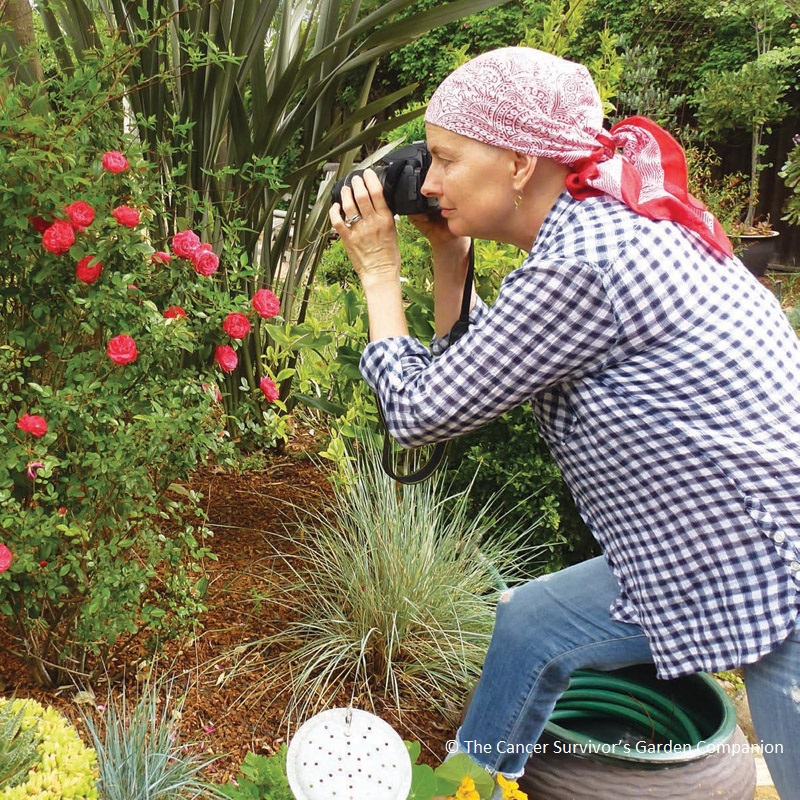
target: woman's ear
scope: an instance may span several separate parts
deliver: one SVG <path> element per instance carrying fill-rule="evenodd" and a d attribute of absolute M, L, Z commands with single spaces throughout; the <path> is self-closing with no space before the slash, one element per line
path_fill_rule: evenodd
<path fill-rule="evenodd" d="M 522 192 L 530 181 L 534 173 L 538 161 L 538 157 L 515 151 L 514 156 L 512 178 L 514 182 L 514 187 L 517 191 Z"/>

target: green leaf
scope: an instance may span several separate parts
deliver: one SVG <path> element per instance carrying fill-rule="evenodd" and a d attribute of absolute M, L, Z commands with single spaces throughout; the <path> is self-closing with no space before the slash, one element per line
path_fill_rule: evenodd
<path fill-rule="evenodd" d="M 494 780 L 482 767 L 465 753 L 458 753 L 435 769 L 435 775 L 453 787 L 450 794 L 455 793 L 463 778 L 467 776 L 471 777 L 475 782 L 476 789 L 482 798 L 489 797 L 494 789 Z"/>
<path fill-rule="evenodd" d="M 412 781 L 408 800 L 427 800 L 436 795 L 440 784 L 432 768 L 427 765 L 421 764 L 414 764 L 412 768 Z"/>
<path fill-rule="evenodd" d="M 406 740 L 404 743 L 409 754 L 412 764 L 416 764 L 419 758 L 421 751 L 421 743 L 418 741 L 410 741 Z"/>
<path fill-rule="evenodd" d="M 300 393 L 294 393 L 293 397 L 309 407 L 316 408 L 326 413 L 336 417 L 346 414 L 346 407 L 340 404 L 335 403 L 324 398 L 312 396 Z"/>

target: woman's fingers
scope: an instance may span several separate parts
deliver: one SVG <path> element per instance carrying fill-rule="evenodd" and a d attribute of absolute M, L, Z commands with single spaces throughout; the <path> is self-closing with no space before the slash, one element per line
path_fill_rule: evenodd
<path fill-rule="evenodd" d="M 394 217 L 386 203 L 380 178 L 373 170 L 368 169 L 361 175 L 353 176 L 349 185 L 343 186 L 340 193 L 342 202 L 333 204 L 328 215 L 334 228 L 342 236 L 343 229 L 352 230 L 358 223 L 367 222 L 366 228 L 377 224 L 381 228 L 394 230 Z"/>

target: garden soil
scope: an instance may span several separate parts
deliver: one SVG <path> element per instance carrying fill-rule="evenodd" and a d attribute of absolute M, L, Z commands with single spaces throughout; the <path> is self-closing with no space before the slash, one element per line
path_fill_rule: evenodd
<path fill-rule="evenodd" d="M 291 537 L 309 535 L 312 514 L 324 512 L 332 491 L 323 466 L 306 454 L 313 441 L 294 441 L 285 453 L 270 455 L 261 467 L 239 473 L 206 467 L 193 476 L 191 486 L 201 493 L 213 536 L 211 547 L 218 560 L 205 563 L 208 580 L 207 612 L 202 615 L 196 637 L 167 643 L 155 665 L 156 673 L 174 678 L 173 695 L 185 696 L 179 719 L 180 738 L 190 750 L 221 756 L 210 768 L 209 778 L 219 784 L 234 777 L 247 751 L 270 755 L 291 737 L 285 718 L 287 692 L 276 686 L 268 695 L 256 697 L 260 679 L 259 659 L 236 650 L 286 626 L 291 614 L 280 602 L 260 599 L 291 586 Z M 0 691 L 5 696 L 31 697 L 57 707 L 80 727 L 79 703 L 87 712 L 106 703 L 110 689 L 118 694 L 124 683 L 129 708 L 151 667 L 140 642 L 132 641 L 108 665 L 108 675 L 85 691 L 68 686 L 42 691 L 27 675 L 22 661 L 15 653 L 15 645 L 0 621 Z M 442 760 L 445 740 L 454 735 L 456 714 L 409 700 L 403 707 L 400 719 L 389 705 L 380 705 L 374 710 L 407 739 L 422 743 L 422 761 L 435 765 Z M 330 706 L 347 706 L 351 692 L 330 699 Z M 233 667 L 243 653 L 250 672 L 239 672 Z"/>

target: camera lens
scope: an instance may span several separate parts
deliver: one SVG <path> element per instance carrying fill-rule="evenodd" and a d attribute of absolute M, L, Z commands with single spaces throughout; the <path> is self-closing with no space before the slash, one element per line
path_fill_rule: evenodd
<path fill-rule="evenodd" d="M 331 204 L 337 203 L 341 204 L 341 191 L 344 186 L 351 187 L 353 177 L 363 175 L 365 169 L 358 169 L 350 172 L 343 178 L 336 181 L 331 190 Z M 383 177 L 385 172 L 385 168 L 379 164 L 372 167 L 378 176 L 384 189 L 384 196 L 389 207 L 392 208 L 390 198 L 387 194 L 387 189 Z"/>
<path fill-rule="evenodd" d="M 392 213 L 402 216 L 417 214 L 434 214 L 439 212 L 438 200 L 424 196 L 421 191 L 430 163 L 430 155 L 425 142 L 416 142 L 391 152 L 373 167 L 378 176 L 383 187 L 385 200 Z M 340 180 L 336 181 L 331 191 L 332 203 L 341 203 L 341 189 L 345 186 L 350 186 L 353 176 L 363 174 L 364 170 L 355 170 Z"/>

